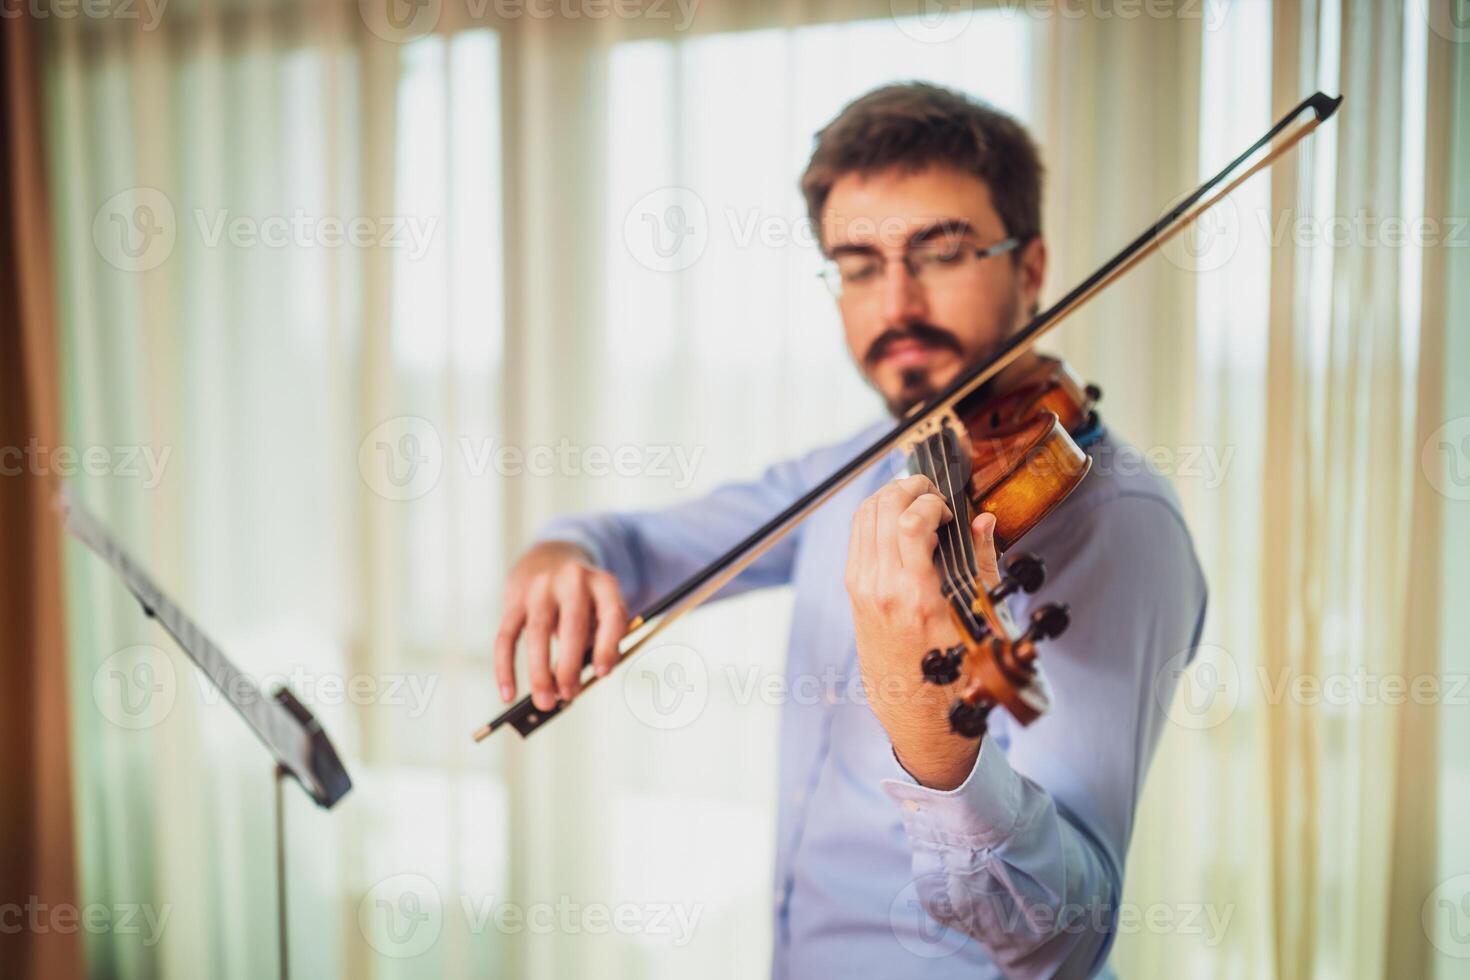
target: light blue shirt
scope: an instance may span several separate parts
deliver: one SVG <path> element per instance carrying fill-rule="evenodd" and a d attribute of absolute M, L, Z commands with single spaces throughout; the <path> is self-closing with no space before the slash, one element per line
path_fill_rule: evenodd
<path fill-rule="evenodd" d="M 897 764 L 888 739 L 863 697 L 844 573 L 851 517 L 860 502 L 902 471 L 897 451 L 852 484 L 747 569 L 725 592 L 790 584 L 796 592 L 787 668 L 788 690 L 822 689 L 826 696 L 788 699 L 782 710 L 772 976 L 778 979 L 1093 975 L 1104 970 L 1117 922 L 1125 856 L 1146 767 L 1163 729 L 1179 668 L 1193 656 L 1205 612 L 1207 590 L 1174 492 L 1135 452 L 1104 433 L 1088 450 L 1095 463 L 1080 487 L 1017 546 L 1046 560 L 1048 579 L 1038 594 L 1008 600 L 1018 623 L 1040 602 L 1067 602 L 1072 626 L 1040 651 L 1052 695 L 1052 710 L 1025 729 L 1000 708 L 992 712 L 976 765 L 965 783 L 949 793 L 921 787 Z M 699 569 L 875 439 L 886 427 L 877 424 L 848 441 L 771 467 L 756 481 L 725 485 L 699 500 L 657 512 L 607 514 L 554 521 L 538 537 L 576 542 L 617 577 L 634 611 Z"/>

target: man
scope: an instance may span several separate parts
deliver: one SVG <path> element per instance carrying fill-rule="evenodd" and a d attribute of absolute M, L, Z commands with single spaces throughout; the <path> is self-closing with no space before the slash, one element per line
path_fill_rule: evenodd
<path fill-rule="evenodd" d="M 1165 482 L 1142 468 L 1097 466 L 1070 497 L 1030 533 L 1023 545 L 1049 562 L 1042 597 L 1009 600 L 1019 622 L 1044 596 L 1071 604 L 1071 629 L 1042 648 L 1054 709 L 1026 729 L 997 709 L 979 741 L 950 732 L 944 695 L 919 680 L 923 652 L 956 642 L 932 560 L 937 534 L 951 512 L 924 477 L 897 478 L 903 461 L 896 453 L 845 490 L 748 568 L 728 591 L 790 583 L 796 595 L 787 677 L 861 676 L 866 697 L 783 706 L 773 975 L 779 978 L 1081 976 L 1103 971 L 1116 922 L 1135 803 L 1172 694 L 1175 667 L 1197 644 L 1207 593 L 1176 498 Z M 819 136 L 801 185 L 825 253 L 849 348 L 860 369 L 897 417 L 985 358 L 1037 309 L 1047 254 L 1040 233 L 1041 167 L 1032 140 L 1015 121 L 958 93 L 921 83 L 883 87 L 850 104 Z M 702 566 L 873 440 L 890 422 L 773 468 L 753 483 L 726 485 L 699 501 L 664 511 L 557 520 L 518 562 L 509 578 L 495 657 L 502 698 L 515 695 L 514 649 L 523 630 L 532 698 L 543 709 L 578 695 L 582 652 L 590 640 L 597 674 L 610 670 L 631 607 L 647 602 Z M 970 527 L 984 575 L 993 579 L 996 560 L 988 514 Z M 1101 431 L 1089 451 L 1110 462 L 1125 447 Z M 996 380 L 997 392 L 1037 366 L 1030 354 Z"/>

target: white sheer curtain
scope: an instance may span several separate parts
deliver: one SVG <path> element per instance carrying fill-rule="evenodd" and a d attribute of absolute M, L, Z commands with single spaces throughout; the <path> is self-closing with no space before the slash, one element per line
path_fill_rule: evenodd
<path fill-rule="evenodd" d="M 1050 168 L 1046 219 L 1057 295 L 1314 87 L 1346 92 L 1344 112 L 1289 165 L 1247 187 L 1191 241 L 1139 270 L 1062 332 L 1060 350 L 1105 392 L 1103 414 L 1179 486 L 1213 590 L 1205 652 L 1185 685 L 1147 787 L 1128 870 L 1130 921 L 1114 952 L 1124 975 L 1453 974 L 1466 855 L 1453 853 L 1453 808 L 1465 793 L 1463 734 L 1443 705 L 1325 704 L 1272 695 L 1278 676 L 1464 674 L 1452 593 L 1461 486 L 1421 461 L 1420 447 L 1456 439 L 1451 364 L 1465 362 L 1464 251 L 1311 239 L 1366 206 L 1406 217 L 1461 214 L 1467 60 L 1443 25 L 1408 6 L 1206 4 L 1172 17 L 1071 17 L 1037 4 L 904 17 L 901 4 L 707 3 L 681 17 L 495 17 L 495 5 L 420 4 L 409 21 L 383 21 L 378 4 L 171 6 L 153 31 L 113 22 L 54 21 L 48 53 L 70 442 L 168 452 L 156 486 L 113 473 L 78 486 L 257 678 L 284 675 L 332 731 L 358 786 L 329 816 L 291 797 L 293 967 L 303 976 L 758 976 L 768 959 L 776 714 L 789 595 L 754 595 L 700 612 L 669 632 L 663 661 L 631 666 L 532 741 L 467 738 L 493 711 L 488 655 L 503 570 L 540 521 L 565 510 L 669 503 L 856 428 L 881 412 L 848 363 L 794 187 L 814 130 L 854 95 L 889 79 L 930 78 L 989 98 L 1034 126 Z M 86 900 L 170 905 L 160 943 L 93 936 L 88 951 L 106 975 L 257 976 L 274 970 L 269 773 L 247 736 L 92 561 L 69 554 L 80 829 Z M 701 681 L 700 710 L 670 726 L 640 699 L 640 671 L 672 665 Z M 646 917 L 670 905 L 698 918 L 692 933 L 587 927 L 588 909 Z M 360 219 L 358 243 L 328 244 L 334 219 Z M 152 677 L 172 681 L 154 701 L 127 686 Z"/>
<path fill-rule="evenodd" d="M 505 788 L 494 750 L 471 753 L 468 737 L 490 705 L 487 656 L 500 568 L 503 498 L 492 472 L 473 471 L 459 446 L 500 436 L 503 319 L 499 39 L 487 26 L 390 45 L 370 34 L 352 7 L 192 8 L 178 5 L 150 32 L 124 22 L 57 22 L 51 38 L 50 101 L 64 309 L 70 439 L 79 445 L 136 446 L 165 461 L 155 479 L 82 478 L 78 494 L 109 521 L 262 686 L 284 679 L 331 731 L 357 785 L 330 816 L 288 795 L 293 965 L 300 975 L 479 975 L 505 965 L 509 942 L 472 937 L 458 897 L 503 896 L 511 849 Z M 105 975 L 257 977 L 275 972 L 270 766 L 244 728 L 94 561 L 75 549 L 70 556 L 84 884 L 88 900 L 168 906 L 163 939 L 89 936 L 92 960 Z M 422 950 L 394 939 L 385 908 L 416 900 L 435 917 L 417 932 Z"/>

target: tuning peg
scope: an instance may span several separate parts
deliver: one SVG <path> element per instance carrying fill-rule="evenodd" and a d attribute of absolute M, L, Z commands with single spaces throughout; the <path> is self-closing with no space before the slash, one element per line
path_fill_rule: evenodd
<path fill-rule="evenodd" d="M 1028 628 L 1022 638 L 1033 643 L 1057 637 L 1064 633 L 1070 623 L 1069 606 L 1058 603 L 1050 603 L 1039 608 L 1033 612 Z"/>
<path fill-rule="evenodd" d="M 991 601 L 997 603 L 1019 590 L 1027 594 L 1033 594 L 1041 587 L 1045 580 L 1045 566 L 1043 560 L 1031 554 L 1024 554 L 1008 563 L 1000 585 L 990 593 Z"/>
<path fill-rule="evenodd" d="M 959 675 L 959 665 L 964 652 L 963 643 L 944 651 L 933 649 L 926 653 L 921 664 L 924 680 L 937 685 L 947 685 L 957 680 Z"/>
<path fill-rule="evenodd" d="M 979 738 L 986 732 L 986 721 L 991 706 L 981 703 L 970 703 L 960 699 L 954 702 L 949 713 L 949 723 L 952 731 L 966 738 Z"/>
<path fill-rule="evenodd" d="M 1102 391 L 1098 385 L 1090 383 L 1085 386 L 1085 393 L 1088 399 L 1094 402 L 1099 401 L 1102 397 Z"/>

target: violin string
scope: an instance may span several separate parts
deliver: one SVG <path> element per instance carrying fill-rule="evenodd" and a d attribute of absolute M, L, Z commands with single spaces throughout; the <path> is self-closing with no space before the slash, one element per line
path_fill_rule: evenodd
<path fill-rule="evenodd" d="M 942 561 L 942 573 L 949 586 L 951 595 L 960 601 L 953 603 L 973 636 L 980 635 L 980 626 L 975 617 L 972 606 L 975 595 L 973 586 L 963 569 L 962 543 L 960 555 L 956 555 L 955 541 L 962 510 L 967 509 L 955 497 L 946 455 L 946 465 L 936 464 L 933 443 L 936 439 L 942 440 L 942 434 L 927 438 L 918 444 L 915 453 L 918 464 L 947 500 L 954 518 L 941 526 L 939 545 Z M 961 532 L 957 538 L 962 542 L 964 536 Z"/>
<path fill-rule="evenodd" d="M 951 502 L 953 518 L 948 525 L 953 539 L 959 541 L 959 559 L 962 571 L 960 576 L 968 613 L 972 610 L 974 601 L 978 596 L 978 579 L 973 549 L 973 542 L 969 529 L 969 503 L 962 480 L 957 492 L 955 485 L 954 471 L 958 466 L 958 443 L 953 433 L 946 429 L 936 437 L 943 448 L 945 463 L 943 470 L 945 482 L 944 492 Z"/>
<path fill-rule="evenodd" d="M 974 590 L 980 589 L 978 563 L 972 533 L 969 526 L 972 516 L 968 508 L 967 480 L 961 477 L 959 493 L 964 506 L 964 523 L 961 538 L 966 562 L 967 574 Z M 960 450 L 957 439 L 951 434 L 954 454 L 957 460 Z"/>
<path fill-rule="evenodd" d="M 948 546 L 948 536 L 941 525 L 938 548 L 940 557 L 939 569 L 950 594 L 947 598 L 951 598 L 962 590 L 956 576 L 951 550 Z M 938 476 L 933 460 L 932 451 L 927 438 L 916 445 L 913 454 L 917 468 L 938 487 Z"/>

